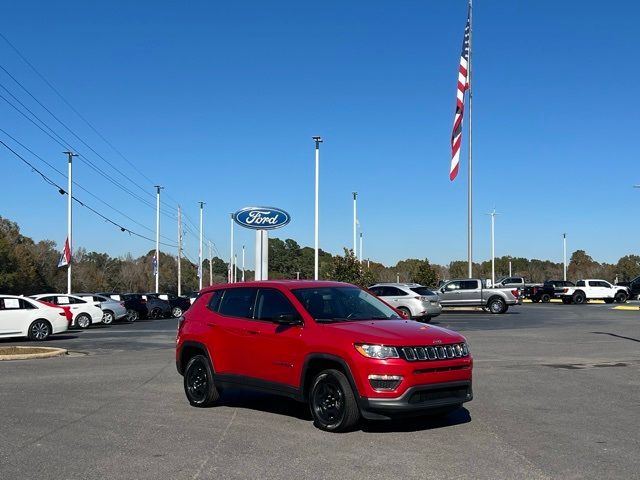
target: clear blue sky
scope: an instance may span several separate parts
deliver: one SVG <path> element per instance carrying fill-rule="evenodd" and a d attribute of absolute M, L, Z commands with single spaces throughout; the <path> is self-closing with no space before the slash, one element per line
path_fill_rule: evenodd
<path fill-rule="evenodd" d="M 153 204 L 153 183 L 163 184 L 169 206 L 179 202 L 197 225 L 197 201 L 205 200 L 205 230 L 224 259 L 229 251 L 229 212 L 251 205 L 274 205 L 289 211 L 293 222 L 273 234 L 313 246 L 313 135 L 321 135 L 321 248 L 336 254 L 352 242 L 351 191 L 359 191 L 360 220 L 365 238 L 364 256 L 388 264 L 413 256 L 441 263 L 466 258 L 466 150 L 462 152 L 461 174 L 453 184 L 449 180 L 450 132 L 453 118 L 457 70 L 466 12 L 466 1 L 397 1 L 170 2 L 166 1 L 58 2 L 9 2 L 2 13 L 1 31 L 74 106 L 151 181 L 140 175 L 94 133 L 0 40 L 0 63 L 90 146 L 133 179 L 129 182 L 68 133 L 0 71 L 0 82 L 89 159 Z M 489 258 L 489 210 L 498 210 L 496 254 L 562 260 L 561 233 L 568 233 L 569 252 L 581 247 L 599 261 L 614 261 L 624 254 L 638 253 L 639 237 L 635 214 L 640 195 L 631 185 L 640 182 L 636 135 L 638 124 L 636 25 L 640 8 L 636 2 L 475 1 L 474 70 L 475 260 Z M 3 175 L 0 214 L 18 222 L 26 235 L 63 242 L 66 234 L 66 199 L 2 148 L 0 153 Z M 126 194 L 76 160 L 75 180 L 153 231 L 147 231 L 80 191 L 77 196 L 128 228 L 153 237 L 155 210 Z M 155 247 L 152 242 L 130 237 L 76 206 L 75 246 L 117 255 L 129 252 L 137 256 Z M 61 148 L 0 99 L 0 126 L 49 161 L 66 168 Z M 173 241 L 177 232 L 172 210 L 165 206 L 161 233 Z M 236 228 L 237 243 L 253 251 L 254 232 Z M 190 233 L 186 238 L 188 256 L 197 259 L 197 237 Z M 62 185 L 67 181 L 34 158 L 33 163 Z"/>

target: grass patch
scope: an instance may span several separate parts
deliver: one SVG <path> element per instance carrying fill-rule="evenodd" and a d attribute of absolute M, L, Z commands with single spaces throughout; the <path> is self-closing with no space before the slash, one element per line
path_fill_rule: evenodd
<path fill-rule="evenodd" d="M 35 347 L 26 347 L 10 346 L 8 347 L 0 347 L 0 355 L 13 355 L 32 354 L 47 353 L 51 351 L 51 350 L 47 348 Z"/>

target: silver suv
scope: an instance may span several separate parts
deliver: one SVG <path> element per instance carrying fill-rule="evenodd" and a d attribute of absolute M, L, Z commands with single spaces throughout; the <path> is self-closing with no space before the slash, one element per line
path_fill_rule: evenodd
<path fill-rule="evenodd" d="M 397 309 L 404 312 L 410 318 L 414 318 L 421 321 L 428 322 L 434 317 L 439 316 L 442 310 L 438 295 L 427 288 L 416 283 L 379 283 L 369 287 L 369 291 Z"/>

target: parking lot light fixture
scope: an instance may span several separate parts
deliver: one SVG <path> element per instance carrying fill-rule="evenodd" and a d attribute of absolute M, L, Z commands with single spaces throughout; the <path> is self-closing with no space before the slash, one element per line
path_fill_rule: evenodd
<path fill-rule="evenodd" d="M 314 136 L 313 139 L 315 143 L 315 193 L 314 238 L 314 279 L 319 280 L 319 146 L 323 141 L 320 136 Z"/>

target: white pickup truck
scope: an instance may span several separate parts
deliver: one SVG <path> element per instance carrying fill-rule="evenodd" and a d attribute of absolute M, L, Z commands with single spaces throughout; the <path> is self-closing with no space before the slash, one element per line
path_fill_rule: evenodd
<path fill-rule="evenodd" d="M 565 287 L 559 296 L 565 304 L 583 304 L 589 300 L 604 300 L 606 304 L 615 302 L 622 303 L 626 302 L 629 297 L 629 292 L 628 288 L 624 286 L 614 285 L 604 280 L 596 279 L 583 279 L 577 281 L 575 287 Z"/>

